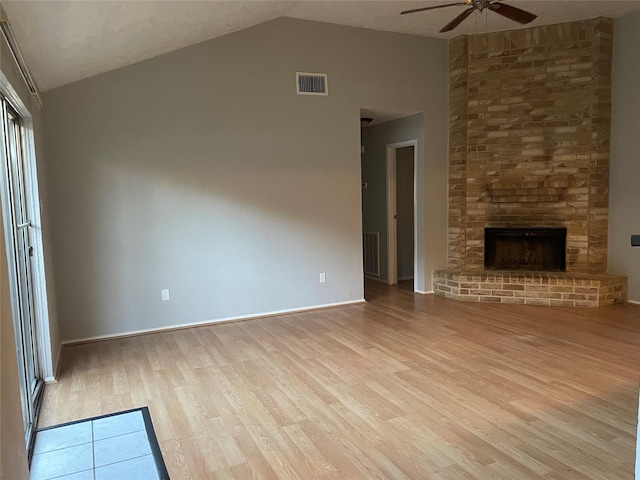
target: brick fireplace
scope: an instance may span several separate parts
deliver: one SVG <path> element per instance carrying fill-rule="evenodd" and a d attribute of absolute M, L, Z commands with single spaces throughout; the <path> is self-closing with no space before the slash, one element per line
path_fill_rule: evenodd
<path fill-rule="evenodd" d="M 449 45 L 449 194 L 448 269 L 434 272 L 434 293 L 461 300 L 575 306 L 596 306 L 626 300 L 626 278 L 607 275 L 607 248 L 611 75 L 613 23 L 610 19 L 599 18 L 592 20 L 454 38 Z M 503 270 L 486 268 L 485 234 L 487 229 L 560 229 L 566 232 L 562 268 L 521 268 L 513 263 Z"/>

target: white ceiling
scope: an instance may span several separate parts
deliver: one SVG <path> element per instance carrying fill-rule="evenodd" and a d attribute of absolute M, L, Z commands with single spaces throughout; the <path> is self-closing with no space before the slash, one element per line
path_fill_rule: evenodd
<path fill-rule="evenodd" d="M 44 91 L 75 81 L 283 16 L 389 31 L 444 38 L 479 32 L 512 29 L 521 26 L 492 12 L 476 20 L 473 15 L 452 32 L 443 35 L 437 32 L 465 8 L 457 6 L 403 16 L 398 13 L 404 9 L 439 5 L 453 1 L 413 0 L 216 0 L 203 1 L 181 0 L 176 1 L 90 0 L 80 1 L 58 0 L 39 1 L 23 0 L 2 0 L 2 5 L 8 16 L 25 58 L 40 88 Z M 613 1 L 561 0 L 548 1 L 534 0 L 512 0 L 508 3 L 538 15 L 532 26 L 605 16 L 615 18 L 640 9 L 640 0 Z"/>

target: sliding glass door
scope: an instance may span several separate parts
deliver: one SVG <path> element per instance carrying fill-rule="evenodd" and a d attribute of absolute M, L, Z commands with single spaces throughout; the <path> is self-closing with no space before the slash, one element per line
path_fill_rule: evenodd
<path fill-rule="evenodd" d="M 13 317 L 17 348 L 26 444 L 31 445 L 32 435 L 37 423 L 37 413 L 43 385 L 43 377 L 38 356 L 37 333 L 34 306 L 34 289 L 32 273 L 32 223 L 28 215 L 26 179 L 25 131 L 20 117 L 7 101 L 0 96 L 1 107 L 0 130 L 2 134 L 2 186 L 2 202 Z"/>

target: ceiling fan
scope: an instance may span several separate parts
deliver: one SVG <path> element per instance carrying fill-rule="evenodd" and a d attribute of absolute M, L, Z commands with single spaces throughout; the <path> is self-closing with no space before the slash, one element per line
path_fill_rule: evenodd
<path fill-rule="evenodd" d="M 486 9 L 493 11 L 509 19 L 517 22 L 521 24 L 527 24 L 534 20 L 537 16 L 533 14 L 516 7 L 503 3 L 499 0 L 467 0 L 465 1 L 429 7 L 425 7 L 402 11 L 401 15 L 454 6 L 464 5 L 465 6 L 470 6 L 448 24 L 440 30 L 440 33 L 451 31 L 469 16 L 472 12 L 477 11 L 481 12 Z"/>

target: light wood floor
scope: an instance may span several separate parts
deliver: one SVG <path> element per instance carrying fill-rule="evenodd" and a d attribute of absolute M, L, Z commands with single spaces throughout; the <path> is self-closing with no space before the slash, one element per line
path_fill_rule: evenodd
<path fill-rule="evenodd" d="M 406 479 L 633 479 L 640 362 L 640 306 L 622 305 L 593 309 L 576 309 L 463 303 L 431 296 L 413 295 L 408 288 L 367 284 L 368 304 L 65 347 L 59 383 L 46 387 L 40 427 L 140 406 L 149 406 L 171 480 L 220 478 L 347 479 L 369 478 Z"/>

